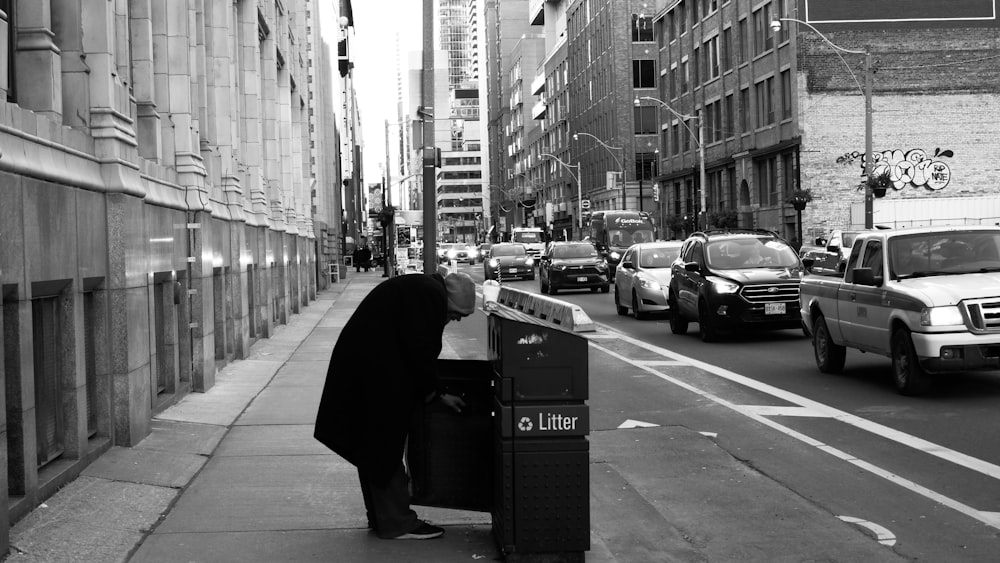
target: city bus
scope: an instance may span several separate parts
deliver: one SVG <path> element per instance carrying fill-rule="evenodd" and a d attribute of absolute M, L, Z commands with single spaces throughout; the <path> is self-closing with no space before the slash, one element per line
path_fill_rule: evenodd
<path fill-rule="evenodd" d="M 612 277 L 625 250 L 633 244 L 643 242 L 651 242 L 657 239 L 655 227 L 648 213 L 629 210 L 594 211 L 590 218 L 589 239 L 605 257 L 611 269 Z"/>

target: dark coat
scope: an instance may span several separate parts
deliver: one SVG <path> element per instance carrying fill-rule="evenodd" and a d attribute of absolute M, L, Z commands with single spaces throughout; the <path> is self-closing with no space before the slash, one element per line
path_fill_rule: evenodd
<path fill-rule="evenodd" d="M 411 274 L 392 278 L 378 285 L 366 296 L 342 330 L 333 351 L 315 425 L 314 437 L 353 465 L 367 469 L 378 483 L 386 483 L 402 459 L 409 420 L 414 409 L 437 387 L 437 359 L 441 351 L 443 331 L 447 321 L 447 296 L 443 278 L 439 275 Z"/>

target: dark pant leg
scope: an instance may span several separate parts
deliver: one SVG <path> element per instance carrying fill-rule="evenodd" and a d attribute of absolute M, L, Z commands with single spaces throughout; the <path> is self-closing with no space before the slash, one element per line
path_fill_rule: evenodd
<path fill-rule="evenodd" d="M 363 469 L 359 468 L 359 475 L 370 520 L 374 525 L 375 531 L 380 538 L 393 538 L 414 530 L 418 525 L 417 515 L 410 507 L 410 496 L 408 486 L 408 478 L 401 460 L 388 483 L 381 485 L 376 485 Z"/>

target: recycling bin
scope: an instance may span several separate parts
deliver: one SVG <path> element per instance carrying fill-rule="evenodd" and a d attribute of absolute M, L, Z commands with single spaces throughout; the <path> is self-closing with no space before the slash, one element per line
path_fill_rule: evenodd
<path fill-rule="evenodd" d="M 406 456 L 411 482 L 411 503 L 417 505 L 485 512 L 491 512 L 494 462 L 493 439 L 494 432 L 493 411 L 493 369 L 489 361 L 438 359 L 439 384 L 444 392 L 462 397 L 466 404 L 460 413 L 437 401 L 422 405 L 415 411 L 411 420 Z"/>
<path fill-rule="evenodd" d="M 493 484 L 492 529 L 499 548 L 507 560 L 582 561 L 590 545 L 589 479 L 589 409 L 587 405 L 589 368 L 587 339 L 553 324 L 509 308 L 498 308 L 490 312 L 488 320 L 488 356 L 493 368 L 494 386 Z"/>

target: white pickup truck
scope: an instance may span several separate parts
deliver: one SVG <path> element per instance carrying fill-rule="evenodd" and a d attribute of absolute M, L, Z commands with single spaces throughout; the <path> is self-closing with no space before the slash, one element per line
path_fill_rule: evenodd
<path fill-rule="evenodd" d="M 844 366 L 847 347 L 891 357 L 894 383 L 900 394 L 914 395 L 926 392 L 930 384 L 930 374 L 971 370 L 1000 369 L 1000 227 L 945 226 L 885 230 L 861 233 L 853 246 L 843 278 L 817 275 L 805 275 L 800 286 L 800 309 L 804 328 L 811 335 L 818 369 L 826 373 L 840 372 Z"/>

